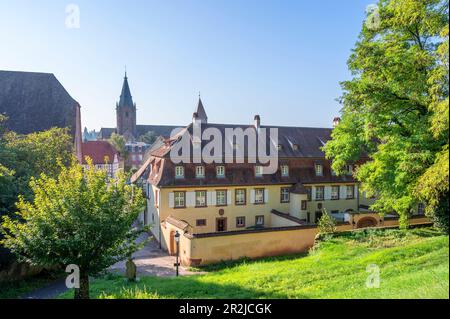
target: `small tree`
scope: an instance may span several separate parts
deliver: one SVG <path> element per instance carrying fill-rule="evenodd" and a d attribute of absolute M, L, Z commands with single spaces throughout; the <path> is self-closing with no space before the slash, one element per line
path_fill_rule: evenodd
<path fill-rule="evenodd" d="M 323 213 L 321 217 L 318 222 L 319 233 L 321 234 L 330 233 L 334 233 L 336 230 L 336 222 L 334 218 L 325 210 L 327 209 L 323 209 L 322 211 Z"/>
<path fill-rule="evenodd" d="M 78 265 L 80 272 L 80 287 L 75 290 L 75 299 L 89 299 L 89 276 L 95 275 L 116 262 L 127 258 L 130 253 L 130 247 L 135 247 L 134 241 L 142 230 L 133 229 L 132 225 L 145 203 L 141 190 L 127 184 L 123 174 L 111 179 L 105 170 L 96 170 L 90 163 L 90 168 L 85 170 L 74 161 L 68 168 L 62 167 L 58 177 L 54 178 L 43 175 L 38 179 L 32 179 L 30 185 L 34 195 L 34 202 L 27 202 L 23 197 L 19 197 L 17 219 L 4 216 L 1 230 L 6 237 L 1 242 L 19 256 L 19 258 L 32 264 L 44 266 L 53 265 L 66 266 L 70 264 Z"/>

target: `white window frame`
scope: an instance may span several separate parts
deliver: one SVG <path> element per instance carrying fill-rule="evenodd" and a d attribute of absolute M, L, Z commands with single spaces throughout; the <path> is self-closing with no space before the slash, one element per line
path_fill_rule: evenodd
<path fill-rule="evenodd" d="M 198 207 L 206 207 L 207 205 L 207 192 L 204 190 L 198 190 L 200 191 L 195 191 L 195 206 Z M 204 195 L 201 195 L 202 194 Z"/>
<path fill-rule="evenodd" d="M 176 166 L 175 167 L 175 178 L 184 178 L 184 166 L 178 165 Z"/>
<path fill-rule="evenodd" d="M 323 201 L 324 199 L 324 191 L 325 187 L 323 186 L 316 186 L 315 191 L 315 200 L 318 201 Z M 318 191 L 321 190 L 321 192 Z M 318 195 L 321 194 L 321 196 Z"/>
<path fill-rule="evenodd" d="M 221 165 L 217 166 L 216 167 L 216 176 L 219 178 L 224 178 L 225 176 L 225 166 Z"/>
<path fill-rule="evenodd" d="M 281 175 L 284 177 L 288 177 L 289 175 L 289 166 L 287 165 L 281 165 Z"/>
<path fill-rule="evenodd" d="M 355 197 L 355 186 L 353 185 L 347 185 L 346 188 L 346 198 L 349 199 L 354 199 Z M 348 191 L 351 190 L 351 192 Z"/>
<path fill-rule="evenodd" d="M 246 217 L 244 216 L 237 216 L 236 219 L 236 227 L 238 228 L 245 227 L 246 221 Z M 239 221 L 240 220 L 243 222 L 239 223 Z"/>
<path fill-rule="evenodd" d="M 264 215 L 257 215 L 259 216 L 255 216 L 255 225 L 259 226 L 263 226 L 264 224 Z"/>
<path fill-rule="evenodd" d="M 318 163 L 316 163 L 315 166 L 315 172 L 316 176 L 323 176 L 323 165 Z"/>
<path fill-rule="evenodd" d="M 227 190 L 216 190 L 216 206 L 226 206 L 227 204 Z"/>
<path fill-rule="evenodd" d="M 331 188 L 331 199 L 334 200 L 339 200 L 340 194 L 340 186 L 332 185 Z M 337 189 L 337 191 L 334 190 Z"/>
<path fill-rule="evenodd" d="M 262 177 L 263 175 L 263 167 L 259 165 L 256 165 L 255 168 L 255 176 L 258 177 Z"/>
<path fill-rule="evenodd" d="M 174 207 L 177 208 L 182 208 L 186 207 L 186 193 L 184 192 L 174 192 Z M 178 196 L 181 195 L 183 196 Z"/>
<path fill-rule="evenodd" d="M 205 176 L 205 167 L 200 165 L 198 166 L 196 166 L 196 178 L 204 178 Z"/>
<path fill-rule="evenodd" d="M 282 187 L 280 190 L 280 202 L 283 203 L 289 203 L 290 201 L 290 193 L 289 188 L 285 187 Z"/>
<path fill-rule="evenodd" d="M 259 189 L 255 189 L 255 196 L 254 203 L 257 204 L 264 204 L 265 202 L 265 189 L 263 188 L 257 188 Z"/>
<path fill-rule="evenodd" d="M 245 205 L 246 203 L 246 189 L 236 189 L 235 192 L 235 205 Z M 239 197 L 243 196 L 242 197 L 242 198 Z"/>

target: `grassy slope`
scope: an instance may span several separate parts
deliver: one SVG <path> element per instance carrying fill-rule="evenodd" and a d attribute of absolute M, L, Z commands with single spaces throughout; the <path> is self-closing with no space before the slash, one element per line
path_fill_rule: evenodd
<path fill-rule="evenodd" d="M 268 258 L 256 261 L 245 261 L 226 263 L 208 267 L 209 274 L 175 278 L 143 277 L 138 284 L 127 283 L 123 278 L 115 276 L 95 280 L 91 286 L 91 296 L 103 298 L 422 298 L 449 298 L 449 236 L 442 236 L 430 229 L 415 229 L 405 232 L 394 230 L 374 230 L 342 234 L 323 242 L 313 251 L 306 255 L 289 256 L 274 258 Z M 380 288 L 367 288 L 365 283 L 368 275 L 365 268 L 370 264 L 377 264 L 380 268 Z M 72 297 L 72 293 L 65 293 L 62 297 Z"/>

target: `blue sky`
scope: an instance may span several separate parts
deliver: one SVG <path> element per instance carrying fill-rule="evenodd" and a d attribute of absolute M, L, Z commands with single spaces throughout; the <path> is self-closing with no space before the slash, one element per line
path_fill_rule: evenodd
<path fill-rule="evenodd" d="M 250 124 L 255 114 L 260 114 L 262 124 L 328 127 L 341 108 L 335 99 L 341 94 L 339 82 L 349 78 L 346 62 L 357 39 L 365 14 L 365 8 L 375 0 L 284 1 L 248 0 L 121 1 L 99 0 L 92 1 L 0 0 L 0 69 L 54 73 L 70 93 L 82 106 L 82 125 L 91 129 L 103 127 L 115 127 L 115 104 L 119 97 L 126 64 L 132 95 L 138 107 L 137 124 L 187 124 L 191 119 L 200 91 L 210 122 Z M 71 3 L 78 5 L 80 12 L 80 29 L 66 28 L 66 6 Z"/>

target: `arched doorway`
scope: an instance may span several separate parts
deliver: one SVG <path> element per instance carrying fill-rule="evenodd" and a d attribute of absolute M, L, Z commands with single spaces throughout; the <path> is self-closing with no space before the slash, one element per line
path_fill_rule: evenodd
<path fill-rule="evenodd" d="M 357 223 L 357 228 L 361 228 L 374 227 L 378 226 L 378 222 L 375 218 L 371 217 L 362 217 Z"/>

